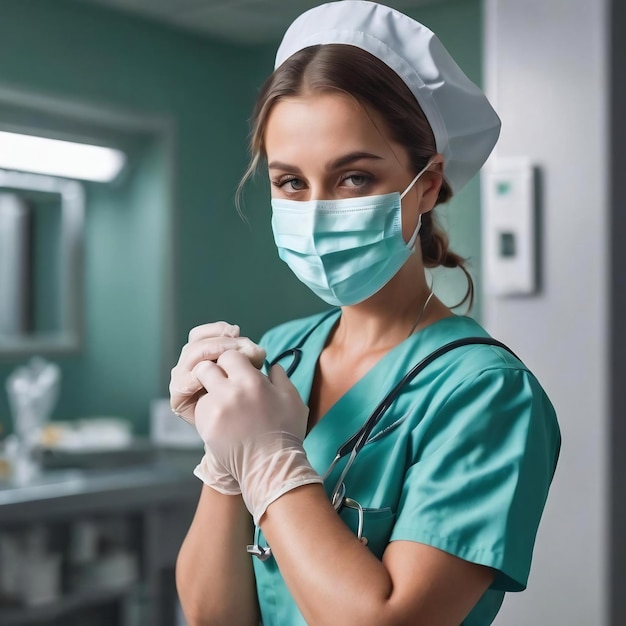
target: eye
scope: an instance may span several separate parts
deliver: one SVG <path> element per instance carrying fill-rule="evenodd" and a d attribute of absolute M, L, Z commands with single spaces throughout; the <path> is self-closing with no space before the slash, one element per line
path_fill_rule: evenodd
<path fill-rule="evenodd" d="M 372 183 L 373 179 L 371 175 L 360 173 L 356 173 L 354 174 L 350 174 L 344 177 L 341 182 L 345 187 L 362 190 Z"/>
<path fill-rule="evenodd" d="M 289 177 L 285 177 L 281 178 L 276 181 L 272 181 L 274 185 L 282 190 L 287 193 L 301 191 L 306 188 L 305 182 L 296 177 L 293 176 Z"/>

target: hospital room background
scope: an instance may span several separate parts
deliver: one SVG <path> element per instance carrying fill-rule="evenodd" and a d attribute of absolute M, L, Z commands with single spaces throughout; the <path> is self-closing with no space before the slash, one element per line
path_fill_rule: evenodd
<path fill-rule="evenodd" d="M 191 327 L 221 318 L 240 325 L 243 333 L 257 340 L 271 325 L 325 308 L 278 260 L 272 241 L 267 183 L 261 175 L 245 188 L 240 216 L 234 202 L 235 189 L 247 165 L 247 125 L 257 90 L 270 69 L 282 28 L 313 2 L 302 0 L 0 0 L 0 625 L 183 626 L 174 585 L 175 556 L 191 518 L 201 485 L 190 473 L 203 451 L 194 430 L 172 415 L 167 402 L 168 375 Z M 501 139 L 486 168 L 442 212 L 454 249 L 469 259 L 479 294 L 472 315 L 520 354 L 542 382 L 555 405 L 564 435 L 561 459 L 537 540 L 528 590 L 507 596 L 497 626 L 623 626 L 626 622 L 626 497 L 624 493 L 626 396 L 621 355 L 626 351 L 626 209 L 623 189 L 626 131 L 626 4 L 618 0 L 388 0 L 390 4 L 432 27 L 471 79 L 483 86 L 503 121 Z M 23 134 L 112 148 L 120 170 L 99 180 L 87 180 L 87 173 L 45 172 L 11 161 L 7 141 Z M 434 274 L 434 290 L 450 305 L 462 294 L 463 280 L 443 290 Z M 500 247 L 488 245 L 500 220 L 512 237 Z M 37 426 L 37 441 L 17 436 L 24 423 Z M 20 400 L 19 383 L 28 384 L 37 401 Z M 509 184 L 521 182 L 525 193 L 503 194 Z"/>

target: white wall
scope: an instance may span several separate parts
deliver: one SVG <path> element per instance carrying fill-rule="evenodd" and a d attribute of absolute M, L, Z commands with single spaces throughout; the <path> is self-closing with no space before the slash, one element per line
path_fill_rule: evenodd
<path fill-rule="evenodd" d="M 607 623 L 607 583 L 608 411 L 608 248 L 607 137 L 608 119 L 606 14 L 609 0 L 485 0 L 485 74 L 487 91 L 504 124 L 495 157 L 530 157 L 543 173 L 542 221 L 543 287 L 538 295 L 520 298 L 499 298 L 484 294 L 484 321 L 490 332 L 516 349 L 541 380 L 557 409 L 563 434 L 562 455 L 537 541 L 528 591 L 508 596 L 497 622 L 498 626 L 600 626 Z"/>

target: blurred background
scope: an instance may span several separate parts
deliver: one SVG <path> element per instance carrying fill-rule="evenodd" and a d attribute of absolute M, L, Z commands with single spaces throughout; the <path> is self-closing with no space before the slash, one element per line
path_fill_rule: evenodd
<path fill-rule="evenodd" d="M 200 484 L 190 473 L 203 452 L 194 431 L 172 416 L 166 399 L 169 374 L 192 326 L 224 318 L 255 340 L 274 324 L 324 308 L 277 258 L 270 229 L 269 188 L 262 174 L 245 188 L 241 217 L 235 208 L 235 189 L 247 165 L 248 122 L 258 89 L 273 67 L 273 57 L 284 28 L 314 1 L 297 0 L 0 0 L 0 625 L 181 625 L 173 578 L 175 555 L 193 514 Z M 625 347 L 626 209 L 620 187 L 626 165 L 622 144 L 626 137 L 626 5 L 616 0 L 391 0 L 387 2 L 433 29 L 468 76 L 486 91 L 504 123 L 500 141 L 485 170 L 439 212 L 455 251 L 468 258 L 479 292 L 472 315 L 519 354 L 540 379 L 558 410 L 564 439 L 561 460 L 539 533 L 528 591 L 507 596 L 497 625 L 617 626 L 626 623 L 623 479 L 626 404 L 620 355 Z M 434 273 L 434 289 L 451 306 L 463 296 L 463 275 Z M 97 153 L 74 153 L 75 144 L 103 149 Z M 25 136 L 44 138 L 43 144 L 19 144 Z M 61 156 L 38 159 L 58 147 Z M 102 162 L 102 169 L 90 171 L 84 165 Z"/>

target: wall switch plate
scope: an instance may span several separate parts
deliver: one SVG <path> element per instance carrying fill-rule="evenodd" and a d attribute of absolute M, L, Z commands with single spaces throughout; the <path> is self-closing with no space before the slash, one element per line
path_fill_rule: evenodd
<path fill-rule="evenodd" d="M 535 182 L 534 167 L 528 158 L 495 158 L 483 173 L 482 181 L 483 189 L 482 236 L 485 289 L 487 293 L 501 296 L 524 295 L 531 294 L 537 290 L 537 260 Z"/>

